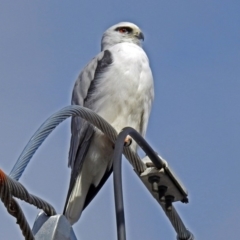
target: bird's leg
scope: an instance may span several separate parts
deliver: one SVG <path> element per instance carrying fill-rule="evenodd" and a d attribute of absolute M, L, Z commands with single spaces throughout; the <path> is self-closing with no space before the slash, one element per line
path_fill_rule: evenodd
<path fill-rule="evenodd" d="M 125 138 L 124 143 L 124 145 L 125 147 L 129 147 L 132 143 L 132 139 L 129 135 Z M 115 149 L 115 144 L 112 144 L 112 148 Z"/>

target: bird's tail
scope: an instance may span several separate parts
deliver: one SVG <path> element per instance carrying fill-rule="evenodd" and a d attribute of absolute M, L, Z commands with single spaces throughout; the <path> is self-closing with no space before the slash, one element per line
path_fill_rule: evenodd
<path fill-rule="evenodd" d="M 84 209 L 85 201 L 90 185 L 85 183 L 83 183 L 82 174 L 79 174 L 77 178 L 74 186 L 71 192 L 72 193 L 68 193 L 69 197 L 68 198 L 67 197 L 68 201 L 66 201 L 63 214 L 64 214 L 69 221 L 71 225 L 72 225 L 77 222 L 80 217 L 83 210 Z"/>

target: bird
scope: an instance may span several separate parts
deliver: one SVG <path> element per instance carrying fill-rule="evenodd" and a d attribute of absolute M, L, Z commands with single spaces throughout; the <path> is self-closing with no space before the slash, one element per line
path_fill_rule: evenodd
<path fill-rule="evenodd" d="M 71 105 L 79 105 L 90 109 L 102 117 L 115 128 L 118 133 L 125 127 L 129 126 L 135 129 L 144 137 L 146 132 L 149 117 L 154 97 L 154 86 L 153 77 L 148 58 L 142 47 L 142 42 L 144 39 L 143 31 L 136 25 L 129 22 L 121 22 L 112 26 L 105 31 L 102 37 L 101 44 L 101 52 L 92 59 L 83 69 L 80 73 L 75 83 L 72 94 Z M 97 194 L 112 172 L 112 159 L 114 148 L 113 143 L 101 131 L 85 120 L 79 117 L 73 116 L 71 122 L 71 135 L 68 164 L 71 169 L 71 174 L 69 187 L 63 213 L 72 225 L 78 221 L 83 211 Z M 126 147 L 131 147 L 136 153 L 137 149 L 137 144 L 128 136 L 125 141 Z"/>

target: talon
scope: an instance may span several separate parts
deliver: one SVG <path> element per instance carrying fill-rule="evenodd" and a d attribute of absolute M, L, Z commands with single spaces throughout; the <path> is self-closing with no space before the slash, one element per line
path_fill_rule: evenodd
<path fill-rule="evenodd" d="M 132 143 L 132 138 L 129 136 L 127 136 L 124 141 L 124 145 L 125 147 L 129 147 Z"/>

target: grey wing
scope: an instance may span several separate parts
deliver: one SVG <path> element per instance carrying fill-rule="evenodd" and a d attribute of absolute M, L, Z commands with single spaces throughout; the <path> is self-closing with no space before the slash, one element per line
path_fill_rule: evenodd
<path fill-rule="evenodd" d="M 91 124 L 79 117 L 73 117 L 71 123 L 71 140 L 70 144 L 69 157 L 68 166 L 74 170 L 76 165 L 76 158 L 79 153 L 78 149 L 83 149 L 80 151 L 85 152 L 84 149 L 80 148 L 83 145 L 89 145 L 90 138 L 93 132 L 93 128 Z M 76 105 L 85 106 L 85 101 L 88 97 L 90 87 L 94 78 L 96 69 L 98 64 L 99 58 L 101 59 L 102 55 L 101 53 L 100 55 L 93 59 L 83 70 L 80 74 L 74 86 L 71 104 Z"/>
<path fill-rule="evenodd" d="M 85 120 L 79 117 L 73 117 L 71 124 L 71 138 L 70 145 L 68 166 L 72 168 L 70 183 L 65 205 L 64 210 L 65 211 L 67 204 L 76 180 L 80 171 L 86 154 L 89 148 L 94 131 L 94 126 Z M 98 77 L 104 70 L 107 67 L 112 63 L 110 51 L 106 50 L 107 51 L 102 52 L 90 61 L 90 62 L 83 70 L 80 74 L 74 86 L 72 97 L 72 105 L 78 105 L 87 107 L 91 108 L 92 101 L 91 96 L 95 89 L 96 83 Z"/>

